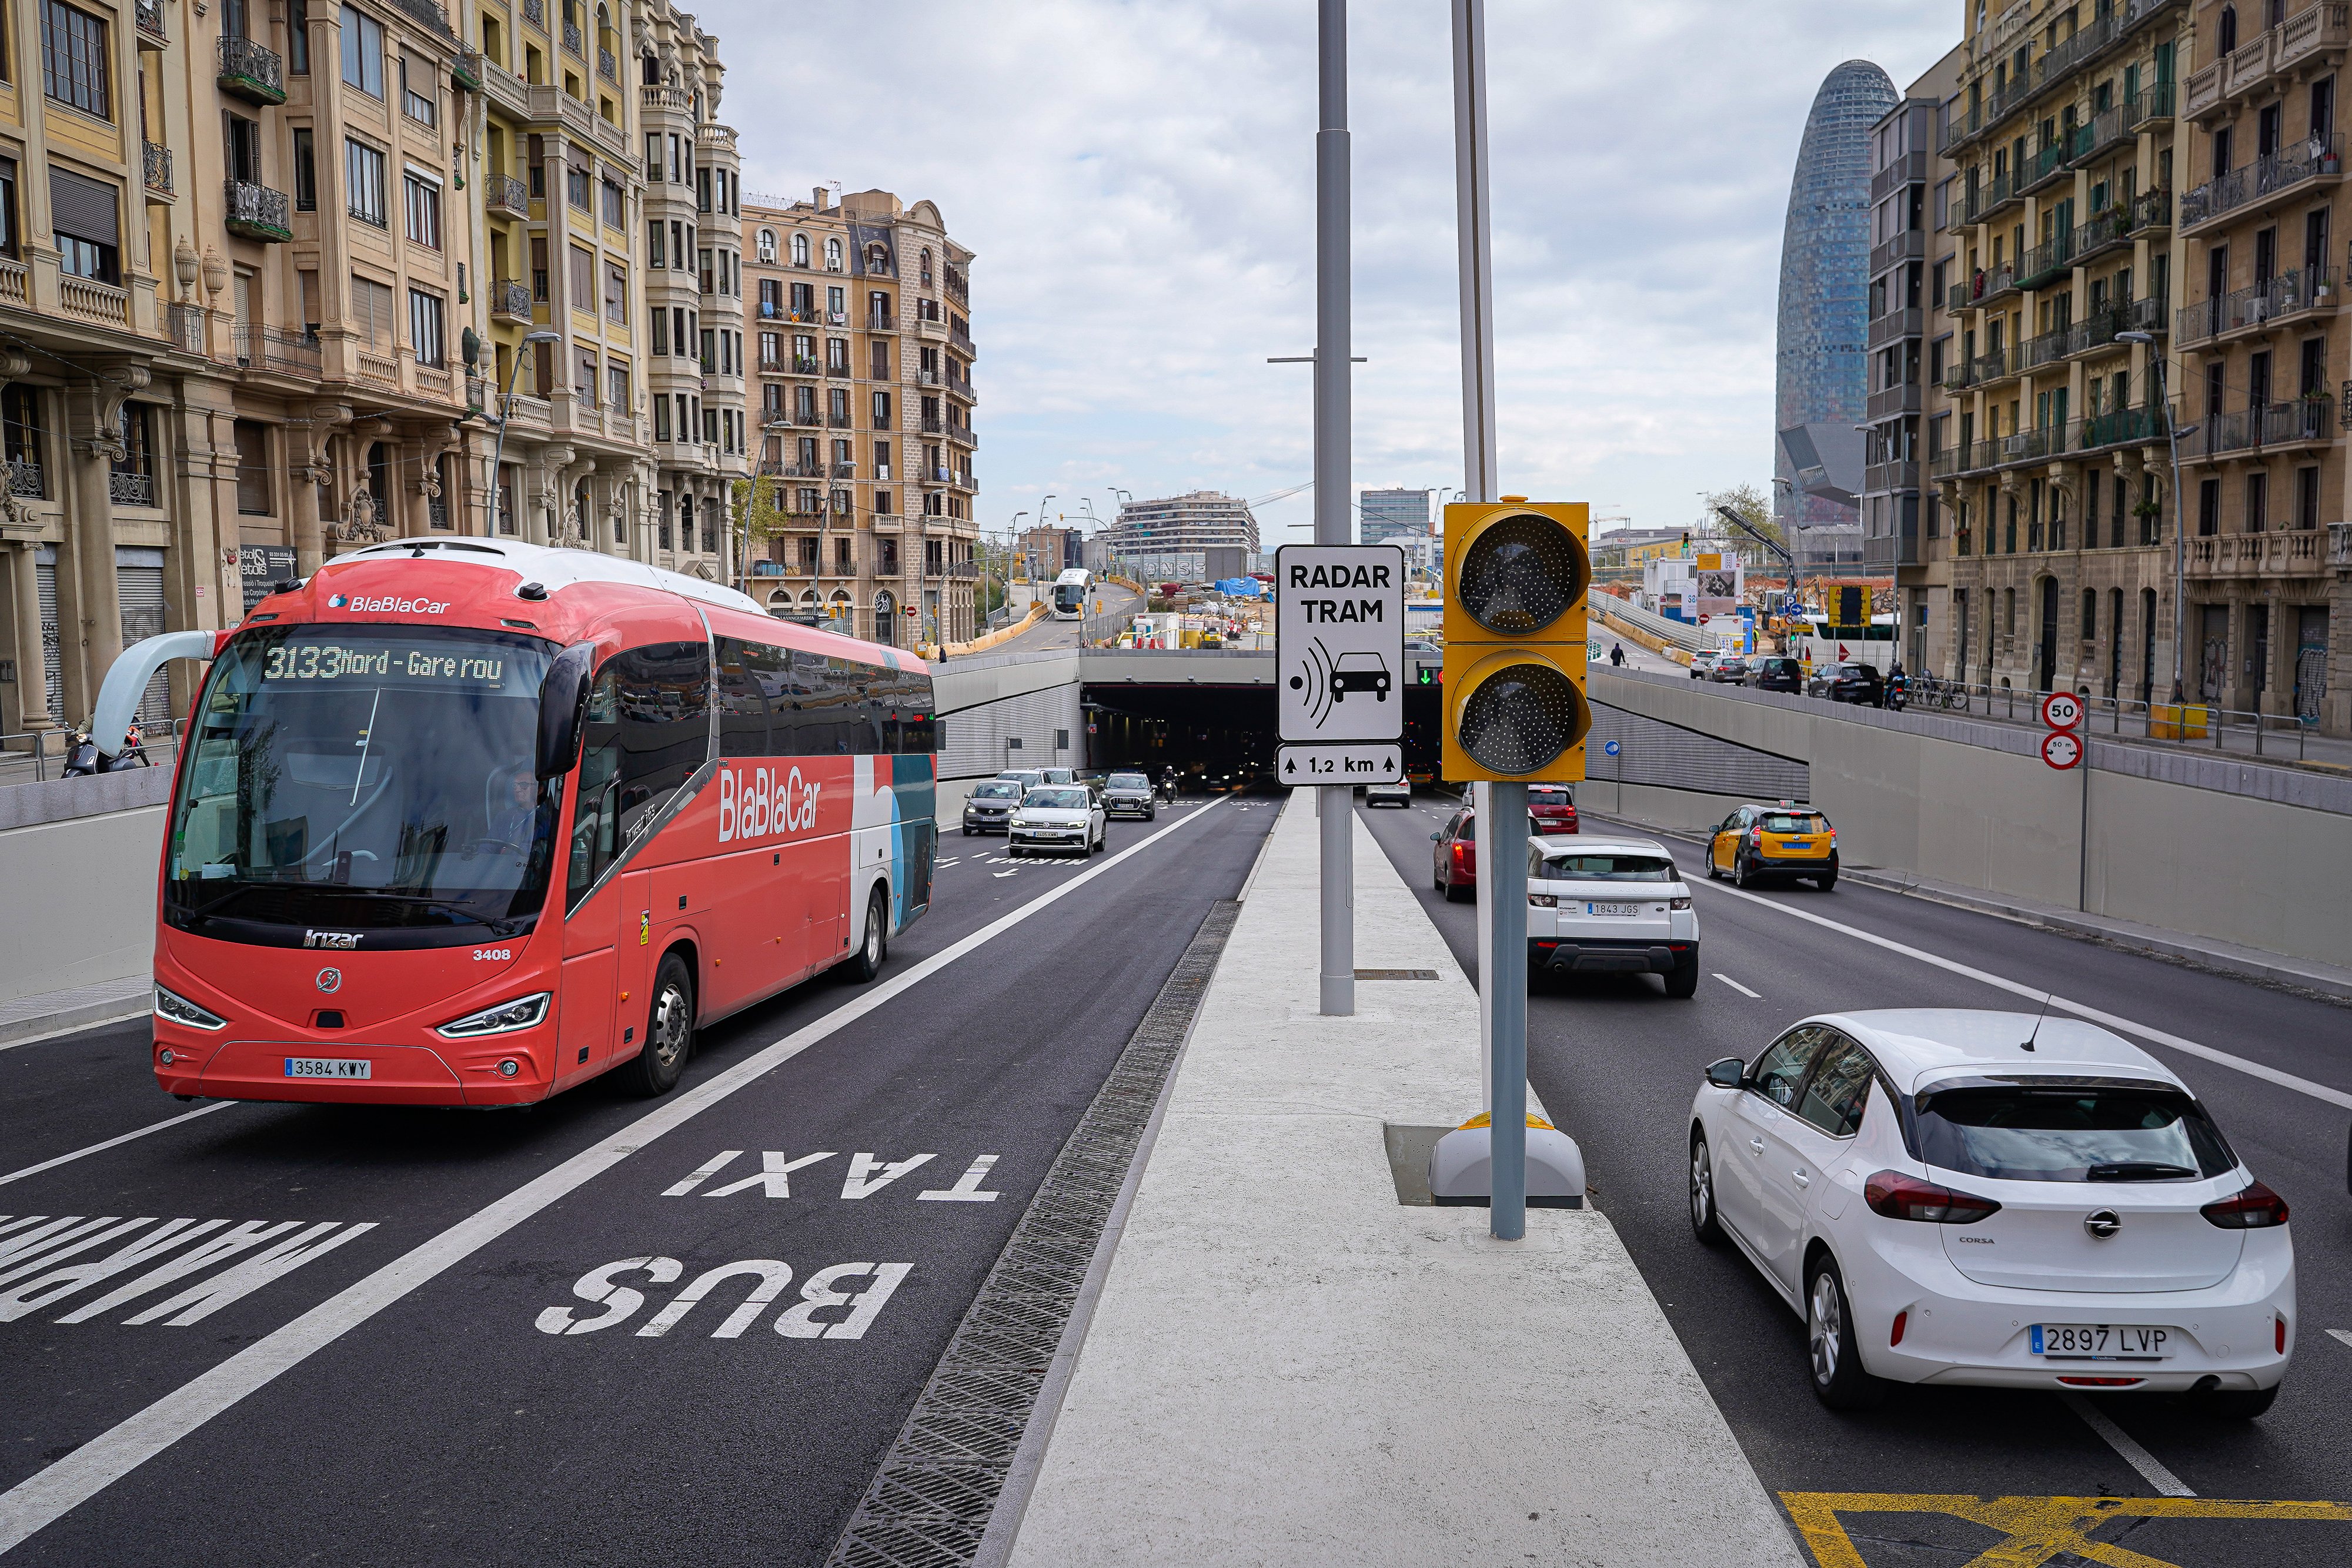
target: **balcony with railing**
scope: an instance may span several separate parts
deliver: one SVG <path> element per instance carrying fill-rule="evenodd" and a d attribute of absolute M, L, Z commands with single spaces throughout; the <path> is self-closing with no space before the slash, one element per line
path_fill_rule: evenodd
<path fill-rule="evenodd" d="M 232 179 L 225 182 L 225 223 L 230 232 L 266 243 L 290 242 L 290 203 L 285 193 L 262 185 Z"/>
<path fill-rule="evenodd" d="M 2181 308 L 2178 316 L 2175 341 L 2184 346 L 2243 331 L 2263 330 L 2310 311 L 2327 308 L 2333 301 L 2335 278 L 2329 268 L 2288 271 L 2221 297 L 2200 301 Z"/>
<path fill-rule="evenodd" d="M 148 193 L 171 201 L 174 194 L 173 162 L 172 150 L 167 146 L 149 141 L 142 141 L 142 164 L 144 187 Z"/>
<path fill-rule="evenodd" d="M 2095 115 L 2075 128 L 2068 147 L 2070 163 L 2079 166 L 2105 154 L 2133 143 L 2141 129 L 2155 121 L 2172 118 L 2176 89 L 2172 82 L 2158 82 Z"/>
<path fill-rule="evenodd" d="M 226 35 L 218 39 L 216 83 L 221 91 L 260 106 L 282 105 L 286 100 L 281 57 L 273 51 L 247 38 Z"/>
<path fill-rule="evenodd" d="M 2021 372 L 2055 362 L 2064 358 L 2073 329 L 2070 325 L 2036 335 L 2022 341 L 2018 347 L 2017 368 Z"/>
<path fill-rule="evenodd" d="M 2131 203 L 2130 233 L 2135 237 L 2171 226 L 2173 219 L 2173 193 L 2168 189 L 2158 189 L 2144 193 L 2135 197 Z"/>
<path fill-rule="evenodd" d="M 2015 183 L 2016 193 L 2021 196 L 2032 194 L 2047 187 L 2070 172 L 2067 140 L 2062 136 L 2035 150 L 2016 174 Z"/>
<path fill-rule="evenodd" d="M 2326 564 L 2330 570 L 2352 570 L 2352 523 L 2337 522 L 2327 524 L 2327 537 Z"/>
<path fill-rule="evenodd" d="M 2185 113 L 2194 118 L 2239 105 L 2308 74 L 2320 63 L 2314 57 L 2344 50 L 2352 40 L 2352 8 L 2342 0 L 2322 0 L 2265 30 L 2185 78 Z M 2253 15 L 2251 6 L 2241 15 Z"/>
<path fill-rule="evenodd" d="M 1897 156 L 1894 162 L 1874 173 L 1870 188 L 1870 199 L 1874 204 L 1903 184 L 1925 182 L 1927 175 L 1927 153 L 1923 148 Z"/>
<path fill-rule="evenodd" d="M 1948 309 L 1956 312 L 1987 304 L 2011 291 L 2015 287 L 2015 270 L 2013 265 L 2003 263 L 1990 268 L 1979 268 L 1972 277 L 1952 285 L 1948 298 Z"/>
<path fill-rule="evenodd" d="M 612 51 L 600 46 L 597 52 L 598 58 L 597 67 L 599 76 L 604 79 L 617 84 L 617 59 Z"/>
<path fill-rule="evenodd" d="M 898 318 L 894 312 L 870 312 L 866 319 L 864 329 L 870 333 L 895 333 L 898 331 Z"/>
<path fill-rule="evenodd" d="M 2114 342 L 2117 333 L 2131 329 L 2131 301 L 2117 301 L 2093 310 L 2081 321 L 2073 324 L 2065 329 L 2064 356 L 2071 357 L 2097 350 Z"/>
<path fill-rule="evenodd" d="M 1924 259 L 1927 249 L 1927 232 L 1918 228 L 1904 231 L 1873 247 L 1868 271 L 1874 277 L 1906 260 Z"/>
<path fill-rule="evenodd" d="M 47 498 L 45 469 L 40 463 L 23 459 L 10 459 L 7 463 L 7 493 L 14 497 L 31 499 Z"/>
<path fill-rule="evenodd" d="M 976 346 L 966 331 L 951 325 L 947 335 L 950 345 L 967 357 L 976 357 L 977 352 Z"/>
<path fill-rule="evenodd" d="M 1919 465 L 1910 461 L 1894 461 L 1865 465 L 1863 491 L 1868 494 L 1875 494 L 1916 490 L 1919 484 Z"/>
<path fill-rule="evenodd" d="M 2251 533 L 2191 536 L 2185 540 L 2184 574 L 2195 578 L 2294 579 L 2321 577 L 2328 569 L 2331 533 L 2344 525 L 2333 525 L 2326 534 L 2318 528 L 2286 528 Z"/>
<path fill-rule="evenodd" d="M 2236 214 L 2252 214 L 2284 198 L 2303 193 L 2302 188 L 2316 181 L 2337 179 L 2343 174 L 2340 134 L 2292 141 L 2252 163 L 2231 171 L 2181 196 L 2178 224 L 2184 234 Z"/>
<path fill-rule="evenodd" d="M 238 325 L 232 335 L 239 368 L 316 380 L 322 371 L 321 341 L 307 332 L 261 325 Z"/>
<path fill-rule="evenodd" d="M 1867 394 L 1865 419 L 1871 423 L 1919 412 L 1922 406 L 1922 391 L 1916 382 L 1904 382 Z"/>
<path fill-rule="evenodd" d="M 2069 431 L 2067 447 L 2070 452 L 2090 452 L 2110 447 L 2166 443 L 2170 427 L 2163 404 L 2151 402 L 2094 413 L 2074 423 Z"/>
<path fill-rule="evenodd" d="M 135 0 L 135 26 L 143 42 L 150 40 L 158 46 L 168 42 L 168 14 L 163 0 Z"/>
<path fill-rule="evenodd" d="M 1874 350 L 1888 343 L 1919 336 L 1923 330 L 1924 311 L 1916 308 L 1893 309 L 1869 320 L 1866 330 L 1866 347 Z"/>
<path fill-rule="evenodd" d="M 976 402 L 976 392 L 971 378 L 957 375 L 951 370 L 943 380 L 950 395 L 969 402 Z"/>
<path fill-rule="evenodd" d="M 950 441 L 975 449 L 978 444 L 977 435 L 970 425 L 949 421 L 946 426 L 946 434 Z"/>
<path fill-rule="evenodd" d="M 509 175 L 492 173 L 485 177 L 483 183 L 485 205 L 489 214 L 524 219 L 529 218 L 529 187 L 523 180 Z"/>
<path fill-rule="evenodd" d="M 2074 227 L 2071 240 L 2074 266 L 2086 265 L 2102 254 L 2128 243 L 2131 230 L 2131 209 L 2126 204 L 2116 202 L 2093 214 L 2089 220 Z"/>
<path fill-rule="evenodd" d="M 2074 232 L 2066 229 L 2048 241 L 2022 253 L 2017 260 L 2015 282 L 2021 290 L 2038 288 L 2068 272 L 2074 261 Z"/>
<path fill-rule="evenodd" d="M 520 280 L 498 279 L 489 284 L 488 307 L 492 319 L 528 322 L 533 319 L 533 301 L 530 288 Z"/>
<path fill-rule="evenodd" d="M 582 27 L 576 23 L 567 20 L 562 24 L 562 40 L 563 50 L 585 61 L 585 47 Z"/>
<path fill-rule="evenodd" d="M 2196 427 L 2182 431 L 2179 448 L 2182 461 L 2212 461 L 2235 455 L 2307 447 L 2330 443 L 2336 434 L 2333 400 L 2322 393 L 2310 397 L 2256 406 L 2207 418 Z"/>
<path fill-rule="evenodd" d="M 155 477 L 151 474 L 118 468 L 110 471 L 110 499 L 113 504 L 149 507 L 157 506 L 157 490 Z"/>

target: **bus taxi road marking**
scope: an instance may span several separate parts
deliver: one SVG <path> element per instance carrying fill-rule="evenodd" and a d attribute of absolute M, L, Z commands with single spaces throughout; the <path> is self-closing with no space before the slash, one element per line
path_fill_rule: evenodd
<path fill-rule="evenodd" d="M 919 1153 L 897 1161 L 864 1150 L 852 1155 L 839 1195 L 842 1201 L 864 1200 L 938 1157 L 936 1153 Z M 816 1152 L 793 1160 L 783 1151 L 761 1151 L 761 1171 L 701 1192 L 705 1197 L 722 1197 L 754 1189 L 770 1198 L 791 1198 L 789 1173 L 836 1157 L 834 1151 Z M 920 1201 L 992 1202 L 1000 1194 L 979 1187 L 1000 1155 L 987 1154 L 977 1156 L 952 1186 L 927 1190 L 916 1195 Z M 662 1192 L 665 1197 L 688 1197 L 732 1164 L 746 1151 L 726 1149 Z"/>
<path fill-rule="evenodd" d="M 2327 1335 L 2348 1346 L 2352 1346 L 2352 1332 L 2340 1329 L 2329 1329 L 2325 1331 Z"/>
<path fill-rule="evenodd" d="M 2352 1111 L 2352 1094 L 2045 991 L 1759 894 L 1710 883 L 1693 882 L 1692 886 L 1705 885 L 1709 894 L 1745 900 L 2032 1000 L 2038 1007 L 2043 1002 L 2104 1026 L 2200 1058 L 2342 1108 Z"/>
<path fill-rule="evenodd" d="M 2029 1568 L 2063 1555 L 2121 1568 L 2179 1568 L 2177 1564 L 2094 1538 L 2091 1532 L 2117 1519 L 2195 1519 L 2243 1521 L 2352 1521 L 2352 1505 L 2325 1501 L 2218 1500 L 2186 1497 L 1979 1497 L 1964 1495 L 1780 1492 L 1780 1498 L 1819 1568 L 1868 1568 L 1838 1516 L 1842 1513 L 1928 1513 L 1958 1518 L 1999 1532 L 2003 1536 L 1962 1568 Z"/>
<path fill-rule="evenodd" d="M 0 1175 L 0 1186 L 5 1186 L 79 1159 L 230 1107 L 238 1102 L 218 1101 L 196 1109 L 5 1175 Z"/>
<path fill-rule="evenodd" d="M 2124 1458 L 2161 1495 L 2171 1497 L 2192 1497 L 2196 1494 L 2147 1449 L 2122 1429 L 2089 1398 L 2076 1392 L 2067 1391 L 2060 1394 L 2061 1400 Z"/>
<path fill-rule="evenodd" d="M 186 1327 L 372 1229 L 377 1222 L 245 1221 L 235 1225 L 225 1219 L 134 1218 L 34 1215 L 0 1217 L 0 1324 L 25 1318 L 122 1274 L 142 1273 L 93 1300 L 79 1303 L 51 1322 L 82 1323 L 223 1263 L 221 1271 L 119 1320 L 132 1326 L 163 1321 L 173 1327 Z"/>
<path fill-rule="evenodd" d="M 1760 999 L 1760 995 L 1721 973 L 1715 973 L 1713 977 L 1741 994 L 1752 999 Z"/>
<path fill-rule="evenodd" d="M 914 1265 L 855 1261 L 819 1269 L 803 1283 L 800 1301 L 782 1310 L 772 1326 L 777 1334 L 791 1339 L 860 1340 Z M 621 1277 L 641 1274 L 655 1284 L 667 1284 L 682 1276 L 685 1265 L 667 1256 L 640 1256 L 616 1260 L 589 1270 L 572 1287 L 574 1297 L 604 1309 L 599 1314 L 583 1318 L 570 1306 L 550 1306 L 538 1313 L 533 1324 L 542 1333 L 570 1337 L 599 1332 L 628 1321 L 647 1300 L 644 1291 L 616 1282 Z M 714 1288 L 733 1278 L 757 1280 L 740 1303 L 713 1328 L 709 1338 L 737 1339 L 758 1320 L 792 1281 L 793 1268 L 780 1260 L 751 1259 L 723 1264 L 702 1272 L 635 1333 L 637 1337 L 667 1336 Z M 870 1281 L 858 1290 L 835 1289 L 842 1281 L 861 1278 Z M 845 1309 L 839 1317 L 818 1318 L 815 1313 L 835 1308 Z"/>
<path fill-rule="evenodd" d="M 620 1162 L 1070 894 L 1214 810 L 1213 800 L 978 929 L 894 978 L 881 982 L 697 1086 L 679 1089 L 649 1113 L 451 1227 L 33 1474 L 0 1496 L 0 1552 L 5 1552 L 256 1391 Z"/>

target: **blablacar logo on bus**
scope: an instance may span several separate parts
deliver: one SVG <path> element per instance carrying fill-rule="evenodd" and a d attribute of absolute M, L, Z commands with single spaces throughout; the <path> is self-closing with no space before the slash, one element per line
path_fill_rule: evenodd
<path fill-rule="evenodd" d="M 421 613 L 443 614 L 449 607 L 447 603 L 427 600 L 385 596 L 348 596 L 341 593 L 330 596 L 328 605 L 331 608 L 349 608 L 360 612 Z"/>

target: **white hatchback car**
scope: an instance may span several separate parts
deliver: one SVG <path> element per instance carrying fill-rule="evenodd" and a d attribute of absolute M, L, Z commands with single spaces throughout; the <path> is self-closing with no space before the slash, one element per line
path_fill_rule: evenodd
<path fill-rule="evenodd" d="M 2292 1357 L 2296 1325 L 2294 1260 L 2284 1201 L 2252 1176 L 2189 1089 L 2158 1061 L 2112 1032 L 2076 1019 L 1990 1011 L 1917 1009 L 1821 1015 L 1797 1023 L 1748 1064 L 1734 1057 L 1711 1065 L 1692 1105 L 1688 1167 L 1690 1218 L 1702 1242 L 1732 1241 L 1805 1321 L 1813 1389 L 1832 1408 L 1869 1406 L 1893 1383 L 2195 1393 L 2213 1416 L 2252 1417 L 2270 1407 Z"/>
<path fill-rule="evenodd" d="M 1073 784 L 1041 784 L 1028 790 L 1009 821 L 1008 852 L 1016 858 L 1030 851 L 1087 855 L 1107 847 L 1107 814 L 1101 803 L 1086 785 Z"/>
<path fill-rule="evenodd" d="M 1700 935 L 1689 889 L 1668 851 L 1654 840 L 1583 835 L 1529 838 L 1528 934 L 1529 976 L 1596 972 L 1656 973 L 1664 976 L 1667 996 L 1686 998 L 1696 994 Z"/>

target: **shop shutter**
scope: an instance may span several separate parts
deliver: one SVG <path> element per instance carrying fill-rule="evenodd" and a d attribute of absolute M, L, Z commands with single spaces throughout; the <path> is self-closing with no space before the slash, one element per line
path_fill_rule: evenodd
<path fill-rule="evenodd" d="M 165 631 L 163 570 L 160 565 L 131 564 L 117 560 L 117 582 L 121 618 L 121 635 L 124 648 Z M 170 718 L 168 680 L 164 672 L 158 670 L 142 695 L 136 716 L 141 723 L 163 723 Z"/>
<path fill-rule="evenodd" d="M 51 562 L 36 566 L 37 592 L 40 622 L 47 711 L 52 721 L 62 725 L 65 721 L 62 685 L 61 649 L 58 610 L 57 568 Z"/>

